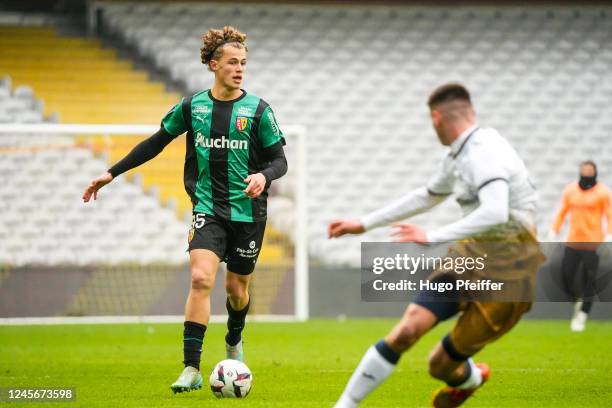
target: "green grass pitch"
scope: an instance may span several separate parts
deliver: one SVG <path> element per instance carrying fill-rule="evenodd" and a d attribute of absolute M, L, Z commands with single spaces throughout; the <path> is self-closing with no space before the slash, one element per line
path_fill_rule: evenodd
<path fill-rule="evenodd" d="M 246 361 L 254 375 L 253 389 L 247 400 L 217 400 L 207 386 L 208 375 L 214 364 L 224 358 L 224 325 L 212 323 L 206 335 L 202 367 L 205 379 L 204 389 L 195 392 L 173 395 L 169 388 L 182 369 L 182 328 L 180 324 L 150 324 L 35 326 L 0 326 L 0 387 L 76 387 L 76 403 L 0 403 L 5 406 L 68 407 L 280 407 L 331 407 L 366 349 L 385 334 L 395 321 L 387 319 L 338 321 L 330 320 L 314 320 L 307 323 L 248 323 L 245 335 Z M 589 322 L 585 333 L 570 333 L 568 321 L 522 321 L 512 332 L 477 355 L 476 360 L 488 362 L 492 369 L 491 380 L 465 404 L 469 407 L 609 407 L 612 399 L 612 322 Z M 403 357 L 391 378 L 365 401 L 364 407 L 429 407 L 431 394 L 440 384 L 427 375 L 426 359 L 431 348 L 451 326 L 450 322 L 439 326 Z"/>

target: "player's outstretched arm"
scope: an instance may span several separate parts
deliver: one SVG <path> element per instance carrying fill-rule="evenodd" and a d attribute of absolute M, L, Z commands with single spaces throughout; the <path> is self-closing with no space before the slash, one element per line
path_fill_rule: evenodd
<path fill-rule="evenodd" d="M 362 217 L 361 221 L 365 229 L 369 230 L 375 228 L 392 224 L 395 222 L 420 214 L 434 207 L 444 201 L 450 194 L 444 194 L 434 193 L 425 187 L 420 187 L 399 198 L 399 199 Z"/>
<path fill-rule="evenodd" d="M 358 220 L 335 220 L 330 223 L 328 227 L 328 238 L 336 238 L 346 234 L 359 234 L 371 229 L 390 224 L 395 221 L 415 215 L 435 206 L 445 199 L 448 195 L 431 194 L 424 186 L 411 192 L 392 203 L 365 216 Z"/>
<path fill-rule="evenodd" d="M 340 237 L 347 234 L 360 234 L 366 231 L 361 221 L 357 220 L 333 220 L 328 227 L 328 238 L 335 238 Z"/>
<path fill-rule="evenodd" d="M 113 177 L 110 172 L 106 172 L 101 175 L 93 179 L 87 187 L 84 192 L 82 198 L 85 203 L 89 202 L 89 201 L 92 196 L 95 201 L 97 198 L 97 194 L 98 190 L 113 180 Z"/>
<path fill-rule="evenodd" d="M 83 198 L 84 202 L 88 202 L 92 196 L 97 200 L 97 191 L 102 187 L 110 182 L 119 175 L 140 165 L 150 160 L 158 155 L 176 136 L 169 134 L 162 126 L 157 132 L 147 139 L 141 142 L 136 146 L 122 159 L 106 172 L 93 180 L 84 191 Z"/>

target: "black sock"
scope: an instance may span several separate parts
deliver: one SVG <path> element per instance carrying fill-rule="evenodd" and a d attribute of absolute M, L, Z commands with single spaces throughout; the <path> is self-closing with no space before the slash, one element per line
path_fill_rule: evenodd
<path fill-rule="evenodd" d="M 234 346 L 240 342 L 242 330 L 244 329 L 246 316 L 248 312 L 250 304 L 250 299 L 248 304 L 241 310 L 237 311 L 232 308 L 228 297 L 226 302 L 226 306 L 228 313 L 228 319 L 227 324 L 228 332 L 225 337 L 226 343 L 230 345 L 230 346 Z"/>
<path fill-rule="evenodd" d="M 204 336 L 207 328 L 206 326 L 195 322 L 185 321 L 184 326 L 183 340 L 184 346 L 184 362 L 185 367 L 190 366 L 199 370 L 202 347 Z"/>
<path fill-rule="evenodd" d="M 472 370 L 470 364 L 466 360 L 465 365 L 465 373 L 464 378 L 454 381 L 446 381 L 446 384 L 450 386 L 451 387 L 457 387 L 465 382 L 470 378 Z"/>
<path fill-rule="evenodd" d="M 581 308 L 581 311 L 587 314 L 589 314 L 591 310 L 593 303 L 592 301 L 583 301 Z"/>
<path fill-rule="evenodd" d="M 388 346 L 384 340 L 381 340 L 375 344 L 375 347 L 382 357 L 386 359 L 390 363 L 395 365 L 399 362 L 400 355 L 394 351 Z"/>

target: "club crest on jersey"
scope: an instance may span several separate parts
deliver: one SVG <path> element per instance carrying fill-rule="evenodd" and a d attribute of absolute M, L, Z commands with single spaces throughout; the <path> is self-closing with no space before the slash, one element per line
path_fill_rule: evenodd
<path fill-rule="evenodd" d="M 236 120 L 236 128 L 238 131 L 242 131 L 246 129 L 248 124 L 248 118 L 244 117 L 237 117 Z"/>

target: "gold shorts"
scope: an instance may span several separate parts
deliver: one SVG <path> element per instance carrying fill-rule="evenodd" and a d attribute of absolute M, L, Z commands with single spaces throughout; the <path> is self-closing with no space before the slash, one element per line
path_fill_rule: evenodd
<path fill-rule="evenodd" d="M 464 359 L 474 355 L 488 344 L 493 342 L 511 330 L 519 321 L 524 313 L 530 310 L 531 302 L 462 302 L 459 307 L 462 312 L 450 334 L 445 341 L 445 349 L 450 356 L 458 360 Z"/>
<path fill-rule="evenodd" d="M 450 246 L 448 255 L 462 257 L 488 256 L 485 270 L 468 270 L 459 277 L 451 270 L 438 270 L 433 272 L 430 279 L 447 275 L 453 278 L 474 280 L 483 279 L 491 279 L 504 284 L 504 290 L 499 292 L 488 292 L 464 291 L 458 294 L 458 309 L 461 313 L 453 329 L 443 341 L 444 348 L 451 357 L 460 360 L 470 357 L 511 330 L 520 320 L 523 314 L 530 310 L 534 291 L 536 274 L 545 259 L 541 251 L 533 231 L 528 230 L 516 223 L 510 222 L 482 236 L 465 239 Z"/>

